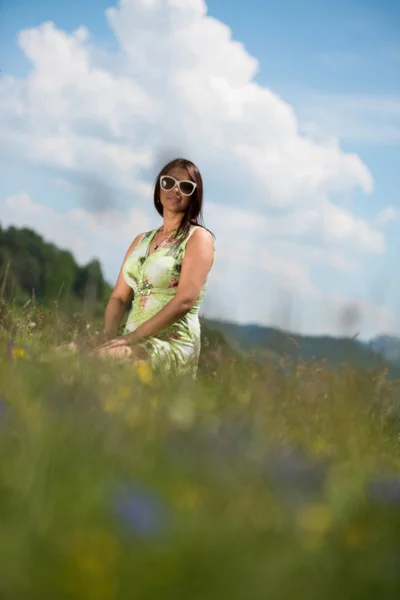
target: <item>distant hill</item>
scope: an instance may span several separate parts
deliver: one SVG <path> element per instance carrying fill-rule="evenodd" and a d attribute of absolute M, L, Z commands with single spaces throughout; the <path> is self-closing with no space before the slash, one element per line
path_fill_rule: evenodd
<path fill-rule="evenodd" d="M 34 231 L 28 228 L 18 228 L 11 226 L 4 230 L 0 225 L 0 298 L 6 298 L 21 303 L 32 297 L 44 304 L 55 299 L 62 300 L 68 300 L 69 304 L 80 303 L 86 300 L 89 304 L 101 306 L 105 304 L 111 292 L 111 288 L 104 278 L 99 260 L 94 260 L 86 265 L 81 266 L 77 264 L 71 252 L 59 248 L 53 244 L 47 242 Z"/>
<path fill-rule="evenodd" d="M 369 344 L 372 350 L 377 353 L 382 355 L 384 359 L 391 363 L 391 364 L 398 365 L 400 364 L 400 339 L 394 336 L 386 335 L 382 335 L 376 337 L 371 340 Z"/>
<path fill-rule="evenodd" d="M 261 361 L 279 356 L 289 356 L 294 362 L 300 359 L 306 361 L 314 359 L 319 360 L 326 359 L 327 363 L 333 366 L 337 366 L 343 363 L 349 363 L 359 368 L 372 368 L 388 361 L 390 377 L 400 378 L 400 362 L 393 361 L 389 362 L 386 354 L 379 355 L 378 350 L 381 338 L 376 338 L 376 344 L 366 344 L 355 339 L 347 338 L 337 338 L 329 336 L 305 336 L 288 332 L 272 327 L 264 327 L 256 325 L 244 325 L 214 320 L 206 320 L 207 326 L 220 332 L 231 346 L 240 352 L 245 353 L 251 352 L 255 359 Z"/>

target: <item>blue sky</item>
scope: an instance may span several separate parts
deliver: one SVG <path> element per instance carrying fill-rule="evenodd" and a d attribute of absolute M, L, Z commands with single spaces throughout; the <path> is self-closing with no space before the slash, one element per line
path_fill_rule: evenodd
<path fill-rule="evenodd" d="M 275 272 L 267 266 L 263 273 L 251 266 L 260 288 L 248 302 L 257 304 L 257 293 L 273 312 L 280 301 L 273 290 L 278 287 L 287 287 L 280 273 L 286 269 L 296 275 L 289 288 L 302 317 L 287 325 L 303 331 L 341 333 L 323 309 L 331 303 L 359 303 L 368 313 L 361 327 L 364 338 L 384 328 L 400 333 L 400 317 L 397 310 L 400 298 L 400 284 L 395 274 L 398 269 L 400 212 L 385 220 L 382 216 L 387 206 L 400 210 L 398 165 L 400 161 L 400 5 L 396 2 L 352 1 L 331 3 L 313 0 L 302 2 L 249 0 L 245 3 L 233 3 L 227 0 L 208 0 L 208 14 L 230 28 L 233 39 L 241 43 L 246 54 L 258 60 L 258 69 L 253 79 L 262 89 L 269 90 L 294 111 L 300 135 L 310 136 L 314 139 L 335 138 L 344 155 L 355 154 L 373 179 L 373 189 L 368 192 L 364 174 L 352 164 L 352 183 L 329 191 L 331 202 L 375 230 L 380 214 L 386 225 L 378 230 L 386 248 L 380 251 L 367 249 L 363 255 L 355 239 L 331 245 L 332 231 L 308 252 L 310 241 L 318 238 L 318 234 L 298 236 L 283 230 L 282 238 L 260 234 L 260 242 L 265 244 L 265 261 L 283 247 L 282 261 L 276 264 Z M 17 42 L 18 33 L 25 28 L 36 28 L 51 20 L 58 31 L 70 34 L 82 24 L 90 30 L 90 44 L 112 60 L 123 46 L 110 26 L 104 10 L 116 4 L 116 0 L 97 0 L 63 3 L 56 0 L 3 0 L 0 24 L 0 51 L 2 76 L 14 76 L 25 84 L 32 67 Z M 82 200 L 95 172 L 92 164 L 79 172 L 22 151 L 2 146 L 0 198 L 5 199 L 25 193 L 32 201 L 60 213 L 90 207 Z M 256 183 L 251 169 L 234 167 L 237 157 L 232 157 L 223 168 L 204 163 L 214 215 L 213 225 L 223 244 L 231 242 L 232 234 L 225 230 L 223 222 L 229 214 L 229 206 L 268 219 L 275 215 L 273 206 L 263 207 L 262 164 L 261 181 Z M 221 275 L 228 272 L 221 261 L 221 272 L 216 271 L 214 290 L 206 307 L 214 317 L 229 310 L 233 320 L 275 322 L 271 311 L 263 319 L 257 311 L 247 311 L 245 302 L 231 307 L 224 298 L 222 290 L 229 284 Z M 129 205 L 129 191 L 113 176 L 101 182 L 112 190 L 120 208 Z M 332 260 L 352 261 L 357 254 L 357 270 L 331 269 L 317 257 L 318 252 Z M 119 267 L 120 256 L 116 250 L 113 256 L 102 257 L 108 278 L 113 279 Z M 228 193 L 227 179 L 232 180 L 232 167 L 237 174 L 234 191 Z M 187 147 L 191 149 L 191 132 L 181 126 Z M 251 257 L 252 236 L 241 238 Z M 224 164 L 223 150 L 212 150 L 220 165 Z M 140 170 L 140 178 L 146 180 L 146 173 L 153 173 L 151 165 Z M 23 216 L 16 218 L 15 208 L 8 218 L 23 223 Z M 281 189 L 278 182 L 270 191 L 273 198 Z M 343 181 L 342 171 L 351 167 L 342 165 L 336 179 Z M 317 211 L 323 202 L 322 196 L 313 201 Z M 197 145 L 199 158 L 205 151 L 200 140 Z M 310 293 L 303 296 L 302 290 L 310 280 Z M 232 274 L 241 268 L 232 258 Z M 302 259 L 296 250 L 301 246 L 307 250 Z M 228 208 L 223 218 L 218 211 L 219 206 Z M 359 225 L 358 234 L 364 241 L 363 225 Z M 176 118 L 171 107 L 167 107 L 171 120 Z M 325 157 L 320 164 L 330 173 Z M 292 218 L 283 205 L 277 209 Z M 235 140 L 241 141 L 245 125 Z M 135 205 L 137 210 L 144 205 L 142 200 Z M 126 35 L 120 22 L 118 32 Z M 83 250 L 78 259 L 88 258 Z M 299 162 L 293 157 L 293 171 Z M 281 246 L 289 240 L 293 247 Z M 245 278 L 242 284 L 250 294 Z M 103 55 L 97 60 L 104 67 Z M 129 44 L 129 31 L 124 44 Z M 171 145 L 179 143 L 179 135 Z M 251 168 L 258 162 L 256 155 Z"/>

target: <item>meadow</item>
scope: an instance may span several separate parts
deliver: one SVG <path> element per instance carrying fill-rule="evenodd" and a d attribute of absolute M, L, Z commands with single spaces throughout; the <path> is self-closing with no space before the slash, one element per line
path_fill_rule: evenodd
<path fill-rule="evenodd" d="M 143 363 L 134 369 L 129 365 L 54 352 L 53 346 L 98 325 L 61 314 L 57 308 L 28 304 L 22 309 L 2 303 L 0 317 L 0 599 L 4 600 L 50 599 L 115 600 L 119 599 L 268 600 L 398 599 L 400 579 L 400 381 L 388 381 L 384 368 L 362 371 L 346 365 L 333 369 L 322 362 L 300 362 L 289 370 L 284 356 L 279 363 L 256 364 L 251 358 L 237 357 L 212 337 L 204 339 L 199 377 L 195 382 L 152 371 Z"/>

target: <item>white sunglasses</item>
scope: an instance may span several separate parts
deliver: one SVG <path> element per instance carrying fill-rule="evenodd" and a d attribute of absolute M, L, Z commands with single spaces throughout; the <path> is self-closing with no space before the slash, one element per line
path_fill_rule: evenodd
<path fill-rule="evenodd" d="M 187 196 L 192 195 L 198 185 L 195 182 L 188 180 L 177 181 L 174 177 L 168 175 L 164 175 L 160 177 L 160 185 L 163 190 L 168 191 L 172 190 L 176 186 L 178 186 L 179 191 L 182 195 Z"/>

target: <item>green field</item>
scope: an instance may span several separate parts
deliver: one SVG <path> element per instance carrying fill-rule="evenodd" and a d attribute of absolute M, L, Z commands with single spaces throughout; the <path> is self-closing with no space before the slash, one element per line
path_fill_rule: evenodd
<path fill-rule="evenodd" d="M 201 368 L 198 381 L 177 380 L 141 367 L 137 371 L 128 365 L 54 353 L 51 346 L 82 331 L 86 324 L 61 317 L 56 310 L 28 306 L 18 311 L 6 305 L 1 308 L 0 345 L 0 598 L 4 600 L 53 599 L 109 600 L 114 599 L 259 600 L 358 600 L 399 598 L 400 579 L 400 382 L 387 380 L 384 371 L 358 371 L 349 366 L 333 368 L 317 363 L 300 363 L 288 371 L 284 361 L 262 364 L 235 357 L 211 331 L 204 339 Z"/>

